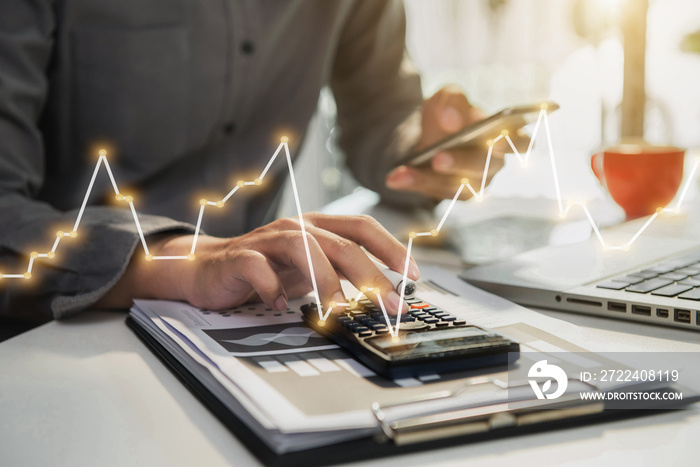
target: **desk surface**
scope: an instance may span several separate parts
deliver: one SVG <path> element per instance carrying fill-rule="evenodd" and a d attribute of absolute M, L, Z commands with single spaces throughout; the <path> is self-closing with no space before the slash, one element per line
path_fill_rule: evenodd
<path fill-rule="evenodd" d="M 207 465 L 258 466 L 258 462 L 246 449 L 150 352 L 124 324 L 125 313 L 87 312 L 75 318 L 59 322 L 52 322 L 0 344 L 0 466 L 41 465 L 95 466 L 124 465 L 172 466 Z M 691 409 L 555 432 L 523 436 L 366 462 L 361 465 L 398 467 L 463 465 L 478 466 L 556 465 L 577 466 L 601 465 L 622 466 L 698 465 L 694 448 L 700 428 L 700 403 Z M 700 333 L 558 312 L 544 313 L 599 332 L 601 338 L 651 351 L 700 351 Z M 364 202 L 355 195 L 351 201 L 335 203 L 326 212 L 370 213 L 386 222 L 402 225 L 392 213 L 372 211 L 376 198 L 368 197 Z M 443 266 L 456 267 L 460 261 L 446 253 L 439 257 Z M 435 251 L 426 256 L 435 263 Z"/>
<path fill-rule="evenodd" d="M 0 465 L 149 465 L 258 465 L 256 459 L 188 391 L 125 326 L 123 313 L 87 312 L 76 318 L 50 323 L 0 344 L 0 373 L 2 380 L 0 402 Z M 691 409 L 624 421 L 587 426 L 556 432 L 523 436 L 392 458 L 362 464 L 379 466 L 452 465 L 468 462 L 472 465 L 549 465 L 588 466 L 594 462 L 598 465 L 698 465 L 693 449 L 700 431 L 700 405 Z M 649 351 L 664 350 L 700 351 L 697 333 L 553 312 L 548 313 L 586 327 L 600 328 L 607 338 L 643 346 Z"/>

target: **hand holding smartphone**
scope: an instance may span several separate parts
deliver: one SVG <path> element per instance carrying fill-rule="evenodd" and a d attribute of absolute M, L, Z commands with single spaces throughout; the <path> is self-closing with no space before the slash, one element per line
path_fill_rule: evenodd
<path fill-rule="evenodd" d="M 406 158 L 399 160 L 396 166 L 404 165 L 413 166 L 418 166 L 426 164 L 439 152 L 462 146 L 473 145 L 481 143 L 485 144 L 487 140 L 496 138 L 504 129 L 513 133 L 530 123 L 534 122 L 541 111 L 552 112 L 559 108 L 559 104 L 549 101 L 542 103 L 509 107 L 473 124 L 467 126 L 444 139 L 418 152 L 409 154 Z"/>

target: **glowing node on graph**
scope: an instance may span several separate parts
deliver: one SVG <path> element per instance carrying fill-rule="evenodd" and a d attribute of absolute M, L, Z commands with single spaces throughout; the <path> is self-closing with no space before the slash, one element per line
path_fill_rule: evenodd
<path fill-rule="evenodd" d="M 38 259 L 38 252 L 34 251 L 30 253 L 30 258 L 36 259 L 37 257 Z"/>
<path fill-rule="evenodd" d="M 0 280 L 3 279 L 3 276 L 1 272 L 0 275 Z"/>
<path fill-rule="evenodd" d="M 544 103 L 540 104 L 540 109 L 542 110 L 546 110 L 548 109 L 548 105 L 547 103 Z"/>
<path fill-rule="evenodd" d="M 122 195 L 119 191 L 113 178 L 111 170 L 107 162 L 107 150 L 101 147 L 98 151 L 100 159 L 95 170 L 95 176 L 104 157 L 105 167 L 112 180 L 114 187 L 116 201 L 126 201 L 130 206 L 135 218 L 135 222 L 140 234 L 141 232 L 139 223 L 133 202 L 133 196 L 127 195 Z M 627 244 L 612 246 L 607 245 L 597 230 L 594 222 L 590 217 L 589 213 L 586 211 L 593 228 L 595 229 L 601 244 L 601 248 L 606 251 L 613 250 L 629 251 L 633 242 L 642 232 L 648 224 L 647 222 Z M 158 259 L 186 259 L 192 261 L 195 259 L 196 235 L 192 247 L 192 253 L 186 256 L 168 257 L 154 257 L 148 253 L 148 247 L 142 234 L 141 238 L 147 262 Z M 461 190 L 467 187 L 474 196 L 475 202 L 484 202 L 484 197 L 483 188 L 484 184 L 482 180 L 482 190 L 478 193 L 470 186 L 468 178 L 461 178 L 462 185 L 456 195 L 453 204 Z M 239 180 L 236 182 L 237 188 L 231 191 L 225 199 L 227 199 L 231 196 L 240 188 L 250 185 L 262 185 L 262 174 L 260 178 L 256 178 L 252 181 Z M 560 209 L 559 214 L 560 218 L 566 218 L 571 207 L 575 205 L 580 205 L 585 209 L 586 201 L 568 201 L 566 209 Z M 503 138 L 508 138 L 509 134 L 509 130 L 503 129 L 498 137 L 486 141 L 489 148 L 489 157 L 497 141 Z M 0 274 L 0 279 L 17 278 L 23 277 L 27 279 L 32 278 L 31 267 L 28 267 L 25 273 L 19 274 Z M 268 166 L 272 164 L 280 149 L 284 148 L 289 161 L 289 149 L 287 144 L 289 139 L 286 135 L 280 138 L 281 144 L 277 151 L 270 161 Z M 60 242 L 57 240 L 52 250 L 48 253 L 40 254 L 37 252 L 32 252 L 31 256 L 32 260 L 39 258 L 55 258 L 54 251 Z M 420 236 L 438 236 L 438 230 L 434 229 L 428 232 L 410 232 L 409 236 L 411 240 L 415 239 Z M 660 207 L 655 210 L 657 216 L 667 212 L 674 213 L 679 213 L 682 209 L 678 206 L 664 208 Z M 78 233 L 74 230 L 69 232 L 59 231 L 55 234 L 59 238 L 66 237 L 76 238 Z M 562 201 L 559 191 L 559 184 L 556 174 L 556 169 L 552 158 L 552 164 L 554 171 L 554 180 L 559 202 L 560 208 Z M 211 202 L 203 199 L 199 201 L 203 207 L 207 205 L 214 205 L 222 208 L 226 201 Z M 376 293 L 381 300 L 378 288 L 364 286 L 360 288 L 362 293 Z M 550 138 L 547 120 L 547 112 L 541 112 L 539 116 L 544 118 L 545 126 L 548 139 Z M 529 147 L 524 159 L 518 154 L 522 167 L 527 167 L 527 158 L 531 152 Z M 342 303 L 341 306 L 357 307 L 357 300 L 350 300 L 349 303 Z M 696 169 L 700 163 L 700 155 L 694 158 L 695 164 L 692 175 L 694 175 Z M 540 103 L 540 109 L 543 111 L 548 110 L 548 103 Z M 452 204 L 444 216 L 440 224 L 446 219 L 452 206 Z M 553 150 L 550 140 L 549 145 L 550 155 L 553 159 Z M 532 138 L 534 142 L 538 127 L 536 125 Z M 691 177 L 689 177 L 683 192 L 685 194 Z M 86 194 L 86 200 L 90 193 L 92 183 L 91 183 Z M 292 167 L 289 164 L 290 175 L 293 177 Z M 320 303 L 317 290 L 315 289 L 317 300 Z M 80 215 L 76 224 L 76 229 L 80 222 Z M 334 307 L 338 306 L 336 302 L 332 302 Z M 297 199 L 297 209 L 301 209 L 298 205 Z M 398 339 L 396 334 L 394 341 Z M 267 172 L 267 167 L 263 173 Z"/>
<path fill-rule="evenodd" d="M 392 336 L 392 342 L 394 342 L 394 343 L 399 341 L 399 337 L 396 335 L 394 336 Z"/>
<path fill-rule="evenodd" d="M 354 308 L 357 307 L 357 302 L 354 300 L 350 300 L 349 302 L 349 306 L 350 308 Z"/>
<path fill-rule="evenodd" d="M 318 325 L 321 327 L 324 327 L 326 322 L 326 321 L 322 319 L 318 321 Z"/>
<path fill-rule="evenodd" d="M 205 199 L 200 199 L 199 203 L 202 207 L 203 206 L 207 205 L 207 200 Z"/>
<path fill-rule="evenodd" d="M 337 302 L 333 301 L 330 301 L 328 304 L 329 308 L 335 308 L 337 306 Z"/>

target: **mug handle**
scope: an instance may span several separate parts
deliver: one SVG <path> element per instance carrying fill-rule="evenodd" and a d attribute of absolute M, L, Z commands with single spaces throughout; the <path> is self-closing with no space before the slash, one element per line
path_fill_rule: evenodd
<path fill-rule="evenodd" d="M 603 157 L 603 153 L 599 152 L 591 156 L 591 168 L 594 174 L 601 184 L 604 184 L 604 180 Z"/>

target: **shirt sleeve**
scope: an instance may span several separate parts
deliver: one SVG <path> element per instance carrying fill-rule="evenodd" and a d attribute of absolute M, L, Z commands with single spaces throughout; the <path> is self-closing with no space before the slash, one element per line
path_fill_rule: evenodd
<path fill-rule="evenodd" d="M 405 47 L 405 15 L 402 2 L 398 0 L 359 0 L 348 17 L 340 39 L 331 77 L 331 87 L 337 104 L 338 122 L 340 129 L 339 145 L 346 155 L 347 164 L 355 176 L 362 184 L 379 193 L 384 201 L 399 206 L 434 206 L 435 202 L 421 195 L 391 190 L 385 186 L 385 178 L 397 161 L 414 147 L 420 137 L 422 96 L 420 79 L 407 55 Z"/>
<path fill-rule="evenodd" d="M 0 314 L 35 320 L 63 317 L 91 306 L 115 284 L 124 272 L 132 255 L 140 246 L 140 238 L 130 210 L 113 207 L 89 207 L 85 210 L 76 238 L 63 237 L 54 258 L 30 258 L 32 250 L 43 254 L 51 251 L 58 228 L 73 229 L 79 210 L 64 212 L 36 199 L 46 178 L 52 175 L 45 172 L 47 154 L 38 125 L 48 89 L 47 67 L 51 58 L 54 28 L 53 2 L 49 0 L 1 0 L 0 5 L 0 272 Z M 139 216 L 144 235 L 173 231 L 192 232 L 192 226 L 157 216 Z M 31 279 L 12 277 L 26 274 L 32 260 Z"/>

